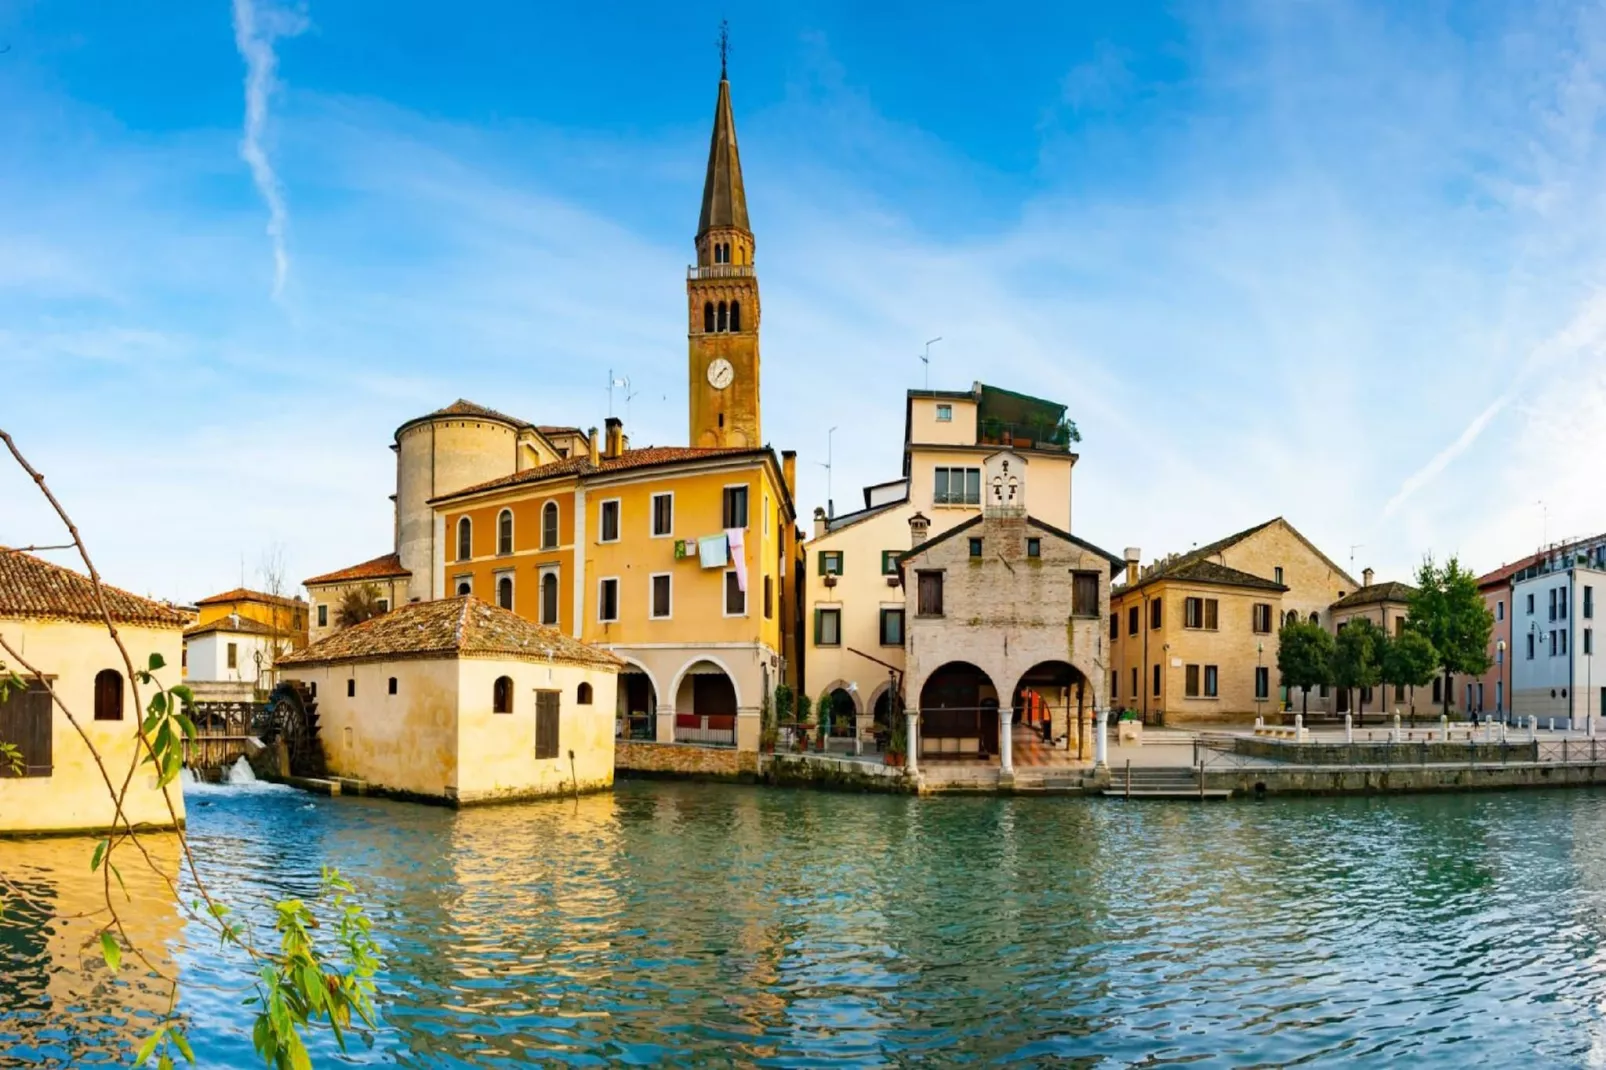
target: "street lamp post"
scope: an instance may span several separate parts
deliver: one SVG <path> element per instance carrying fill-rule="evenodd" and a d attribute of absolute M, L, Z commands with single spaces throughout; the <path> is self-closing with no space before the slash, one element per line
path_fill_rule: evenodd
<path fill-rule="evenodd" d="M 1257 710 L 1257 723 L 1263 719 L 1263 698 L 1260 685 L 1262 676 L 1263 662 L 1263 641 L 1257 641 L 1257 665 L 1255 698 Z"/>

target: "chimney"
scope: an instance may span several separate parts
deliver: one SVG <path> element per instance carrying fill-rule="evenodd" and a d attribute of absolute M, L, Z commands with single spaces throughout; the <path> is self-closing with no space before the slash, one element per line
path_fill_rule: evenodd
<path fill-rule="evenodd" d="M 1124 556 L 1126 564 L 1126 582 L 1128 586 L 1135 585 L 1140 578 L 1141 549 L 1137 547 L 1127 547 L 1124 552 Z"/>
<path fill-rule="evenodd" d="M 589 459 L 591 466 L 597 466 L 599 463 L 599 438 L 597 428 L 592 427 L 588 429 Z"/>
<path fill-rule="evenodd" d="M 917 511 L 908 521 L 911 533 L 911 548 L 917 547 L 926 541 L 929 525 L 929 520 Z"/>
<path fill-rule="evenodd" d="M 616 417 L 610 416 L 605 421 L 605 434 L 606 438 L 605 449 L 605 457 L 611 459 L 619 457 L 623 451 L 623 441 L 622 420 Z"/>
<path fill-rule="evenodd" d="M 797 450 L 783 450 L 781 454 L 783 478 L 789 495 L 795 500 L 796 494 L 796 466 Z"/>
<path fill-rule="evenodd" d="M 1363 586 L 1369 587 L 1373 585 L 1374 572 L 1372 568 L 1368 567 L 1363 570 L 1362 576 L 1363 582 Z"/>
<path fill-rule="evenodd" d="M 823 537 L 827 532 L 827 517 L 823 507 L 816 507 L 813 514 L 813 518 L 814 532 L 813 537 L 817 539 Z"/>

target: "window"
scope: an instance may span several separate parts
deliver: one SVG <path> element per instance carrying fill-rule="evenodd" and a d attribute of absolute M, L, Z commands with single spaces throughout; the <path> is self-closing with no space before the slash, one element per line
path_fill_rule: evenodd
<path fill-rule="evenodd" d="M 935 504 L 963 504 L 980 505 L 981 472 L 979 468 L 938 467 L 934 471 L 934 493 L 933 500 Z"/>
<path fill-rule="evenodd" d="M 350 698 L 355 697 L 355 678 L 348 678 L 347 683 L 347 697 Z"/>
<path fill-rule="evenodd" d="M 513 578 L 507 574 L 498 578 L 496 587 L 497 595 L 497 603 L 502 609 L 513 610 Z"/>
<path fill-rule="evenodd" d="M 817 607 L 815 613 L 815 646 L 839 646 L 841 641 L 840 626 L 841 607 Z"/>
<path fill-rule="evenodd" d="M 226 666 L 230 669 L 236 669 L 238 660 L 238 644 L 230 641 L 226 646 Z"/>
<path fill-rule="evenodd" d="M 618 620 L 619 606 L 619 582 L 617 578 L 610 577 L 599 580 L 598 609 L 598 622 L 614 622 Z"/>
<path fill-rule="evenodd" d="M 740 302 L 733 300 L 731 304 L 730 315 L 730 329 L 733 333 L 742 331 L 741 320 L 741 311 Z"/>
<path fill-rule="evenodd" d="M 513 515 L 510 509 L 503 509 L 498 516 L 498 539 L 497 554 L 506 555 L 513 553 Z"/>
<path fill-rule="evenodd" d="M 1200 697 L 1200 665 L 1190 664 L 1185 667 L 1185 685 L 1184 692 L 1186 697 Z"/>
<path fill-rule="evenodd" d="M 456 590 L 457 596 L 466 596 L 472 593 L 471 581 L 467 579 L 462 579 L 457 582 Z"/>
<path fill-rule="evenodd" d="M 1109 639 L 1116 640 L 1119 636 L 1119 612 L 1112 612 L 1109 617 Z"/>
<path fill-rule="evenodd" d="M 495 679 L 493 686 L 493 713 L 500 714 L 511 714 L 513 710 L 513 683 L 510 677 L 504 675 Z"/>
<path fill-rule="evenodd" d="M 1255 699 L 1263 700 L 1269 698 L 1269 667 L 1258 666 L 1255 673 Z"/>
<path fill-rule="evenodd" d="M 1317 625 L 1320 623 L 1319 613 L 1314 610 L 1310 612 L 1308 619 L 1310 624 Z"/>
<path fill-rule="evenodd" d="M 1128 608 L 1128 634 L 1134 636 L 1139 633 L 1140 612 L 1138 606 L 1135 605 Z M 1136 688 L 1133 689 L 1135 694 Z"/>
<path fill-rule="evenodd" d="M 983 551 L 983 540 L 980 538 L 972 538 L 968 539 L 969 551 L 970 558 L 981 558 Z"/>
<path fill-rule="evenodd" d="M 1535 611 L 1535 595 L 1530 591 L 1526 596 L 1526 614 L 1533 615 Z"/>
<path fill-rule="evenodd" d="M 1558 612 L 1557 610 L 1558 619 L 1565 620 L 1569 619 L 1568 608 L 1568 590 L 1565 586 L 1557 589 Z"/>
<path fill-rule="evenodd" d="M 540 580 L 540 602 L 539 623 L 556 627 L 559 623 L 559 589 L 557 569 L 547 569 L 542 572 Z"/>
<path fill-rule="evenodd" d="M 728 321 L 728 306 L 726 302 L 722 301 L 717 304 L 717 331 L 722 332 L 727 331 Z"/>
<path fill-rule="evenodd" d="M 388 695 L 396 695 L 398 692 L 398 679 L 395 677 L 388 677 Z"/>
<path fill-rule="evenodd" d="M 593 688 L 591 684 L 587 682 L 581 682 L 577 688 L 577 704 L 582 705 L 589 705 L 593 704 Z"/>
<path fill-rule="evenodd" d="M 1548 590 L 1548 619 L 1554 621 L 1557 617 L 1557 589 L 1552 588 Z"/>
<path fill-rule="evenodd" d="M 376 606 L 381 614 L 388 612 L 390 607 L 388 599 L 381 598 L 376 600 Z"/>
<path fill-rule="evenodd" d="M 763 579 L 764 601 L 764 615 L 765 619 L 773 619 L 774 615 L 773 594 L 773 577 L 766 575 Z"/>
<path fill-rule="evenodd" d="M 704 315 L 704 333 L 715 333 L 715 312 L 713 302 L 705 302 Z"/>
<path fill-rule="evenodd" d="M 1119 674 L 1117 670 L 1111 670 L 1110 677 L 1110 698 L 1113 703 L 1118 697 L 1118 688 Z"/>
<path fill-rule="evenodd" d="M 472 555 L 472 527 L 471 520 L 467 517 L 461 517 L 457 527 L 457 560 L 462 561 L 470 560 Z"/>
<path fill-rule="evenodd" d="M 1583 599 L 1582 616 L 1587 619 L 1592 619 L 1593 615 L 1593 586 L 1586 585 L 1583 589 Z"/>
<path fill-rule="evenodd" d="M 921 616 L 943 616 L 943 574 L 939 571 L 918 571 L 917 576 L 917 614 Z"/>
<path fill-rule="evenodd" d="M 1550 657 L 1556 656 L 1557 650 L 1557 646 L 1556 631 L 1552 628 L 1549 633 L 1549 637 Z"/>
<path fill-rule="evenodd" d="M 937 422 L 952 422 L 952 404 L 938 404 L 936 407 L 936 418 Z"/>
<path fill-rule="evenodd" d="M 1204 670 L 1204 697 L 1218 697 L 1218 667 L 1214 665 L 1205 665 Z"/>
<path fill-rule="evenodd" d="M 1161 628 L 1163 622 L 1162 599 L 1157 597 L 1150 602 L 1150 630 L 1156 630 Z"/>
<path fill-rule="evenodd" d="M 1072 574 L 1072 615 L 1080 617 L 1096 617 L 1100 614 L 1099 597 L 1099 575 L 1095 572 L 1078 572 Z"/>
<path fill-rule="evenodd" d="M 1435 677 L 1432 683 L 1432 688 L 1431 701 L 1436 704 L 1443 702 L 1443 682 L 1440 678 Z"/>
<path fill-rule="evenodd" d="M 604 501 L 600 502 L 599 523 L 599 541 L 605 543 L 618 541 L 620 534 L 620 503 L 618 499 Z"/>
<path fill-rule="evenodd" d="M 880 620 L 879 624 L 880 644 L 884 646 L 902 646 L 904 641 L 904 620 L 905 610 L 901 608 L 883 607 L 880 611 Z"/>
<path fill-rule="evenodd" d="M 725 573 L 724 594 L 725 616 L 738 616 L 745 615 L 747 611 L 746 594 L 742 587 L 739 576 L 735 570 L 730 570 Z"/>
<path fill-rule="evenodd" d="M 1026 554 L 1028 558 L 1041 558 L 1041 542 L 1040 538 L 1034 537 L 1026 539 Z"/>
<path fill-rule="evenodd" d="M 1203 604 L 1204 600 L 1198 597 L 1186 597 L 1184 601 L 1184 627 L 1195 629 L 1203 628 L 1204 614 Z"/>
<path fill-rule="evenodd" d="M 320 603 L 317 607 L 317 622 L 319 627 L 328 627 L 328 605 L 324 603 Z"/>
<path fill-rule="evenodd" d="M 1270 604 L 1259 603 L 1252 605 L 1252 629 L 1255 634 L 1269 634 L 1272 629 L 1272 608 Z"/>
<path fill-rule="evenodd" d="M 1274 569 L 1274 581 L 1279 584 L 1283 584 L 1284 580 L 1284 571 L 1282 566 L 1276 566 Z"/>
<path fill-rule="evenodd" d="M 746 528 L 748 524 L 748 486 L 743 485 L 724 488 L 722 513 L 723 519 L 723 527 L 727 529 Z"/>
<path fill-rule="evenodd" d="M 1535 656 L 1535 634 L 1531 631 L 1526 637 L 1526 658 L 1531 661 Z"/>
<path fill-rule="evenodd" d="M 53 771 L 53 712 L 51 695 L 42 682 L 34 679 L 28 681 L 25 687 L 9 691 L 0 704 L 0 737 L 18 749 L 23 767 L 20 773 L 14 771 L 8 762 L 0 762 L 0 779 L 19 775 L 25 777 L 50 777 Z"/>
<path fill-rule="evenodd" d="M 559 507 L 555 501 L 548 501 L 542 508 L 542 536 L 541 545 L 543 549 L 553 549 L 559 545 Z"/>
<path fill-rule="evenodd" d="M 819 551 L 818 556 L 818 568 L 820 575 L 841 575 L 843 567 L 843 551 Z"/>
<path fill-rule="evenodd" d="M 652 496 L 652 535 L 660 537 L 671 535 L 673 531 L 673 493 L 657 493 Z"/>
<path fill-rule="evenodd" d="M 1582 654 L 1589 656 L 1593 654 L 1592 628 L 1585 628 L 1582 633 L 1583 643 Z"/>
<path fill-rule="evenodd" d="M 1504 600 L 1497 600 L 1496 607 L 1496 612 L 1495 616 L 1497 621 L 1503 621 L 1505 618 Z"/>
<path fill-rule="evenodd" d="M 672 615 L 672 575 L 668 573 L 661 573 L 650 576 L 650 617 L 654 619 L 669 619 Z"/>
<path fill-rule="evenodd" d="M 1131 696 L 1133 701 L 1137 700 L 1140 694 L 1139 687 L 1139 671 L 1137 667 L 1131 668 Z"/>
<path fill-rule="evenodd" d="M 551 759 L 559 757 L 560 750 L 559 727 L 559 692 L 550 690 L 537 690 L 536 695 L 536 724 L 535 755 L 536 759 Z"/>
<path fill-rule="evenodd" d="M 1556 656 L 1565 656 L 1568 652 L 1568 630 L 1564 628 L 1558 631 L 1559 648 L 1556 652 Z"/>
<path fill-rule="evenodd" d="M 895 550 L 883 550 L 881 556 L 881 574 L 886 575 L 898 575 L 898 557 L 901 551 Z"/>
<path fill-rule="evenodd" d="M 119 721 L 123 719 L 123 677 L 114 669 L 107 668 L 97 673 L 94 683 L 94 704 L 93 719 L 99 721 Z"/>
<path fill-rule="evenodd" d="M 1152 668 L 1152 695 L 1159 698 L 1161 691 L 1161 682 L 1162 668 L 1157 662 Z"/>

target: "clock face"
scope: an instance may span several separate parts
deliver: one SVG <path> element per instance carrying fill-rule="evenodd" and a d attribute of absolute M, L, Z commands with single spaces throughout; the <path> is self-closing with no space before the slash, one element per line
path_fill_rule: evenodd
<path fill-rule="evenodd" d="M 716 389 L 723 390 L 733 381 L 734 369 L 730 362 L 723 358 L 717 358 L 708 365 L 707 378 L 710 385 Z"/>

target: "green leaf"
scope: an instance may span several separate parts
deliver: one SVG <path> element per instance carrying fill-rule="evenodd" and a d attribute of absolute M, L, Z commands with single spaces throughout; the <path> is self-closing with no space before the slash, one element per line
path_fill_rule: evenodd
<path fill-rule="evenodd" d="M 173 1065 L 171 1057 L 168 1053 L 163 1052 L 158 1061 L 158 1070 L 173 1070 Z"/>
<path fill-rule="evenodd" d="M 102 839 L 97 845 L 93 853 L 91 868 L 92 872 L 98 871 L 101 862 L 109 846 L 109 840 Z"/>
<path fill-rule="evenodd" d="M 174 716 L 183 731 L 184 736 L 193 741 L 197 736 L 197 730 L 192 720 L 187 716 L 181 713 L 175 713 Z"/>
<path fill-rule="evenodd" d="M 135 1056 L 132 1064 L 137 1067 L 143 1066 L 155 1051 L 162 1038 L 166 1027 L 162 1027 L 148 1037 L 141 1046 Z"/>
<path fill-rule="evenodd" d="M 169 689 L 170 694 L 188 704 L 193 704 L 194 700 L 194 694 L 192 689 L 186 685 L 179 684 Z"/>
<path fill-rule="evenodd" d="M 125 898 L 129 898 L 128 894 L 119 870 L 113 863 L 108 860 L 106 864 L 109 871 L 117 881 L 125 896 Z"/>
<path fill-rule="evenodd" d="M 169 1034 L 171 1038 L 189 1063 L 193 1065 L 196 1061 L 194 1053 L 183 1032 L 177 1029 L 172 1029 Z"/>
<path fill-rule="evenodd" d="M 148 662 L 148 669 L 153 672 L 163 668 L 166 663 L 160 653 L 152 652 L 149 657 Z"/>
<path fill-rule="evenodd" d="M 121 958 L 121 950 L 112 934 L 108 931 L 103 931 L 100 936 L 100 943 L 104 958 L 109 968 L 115 972 L 120 968 Z"/>

